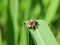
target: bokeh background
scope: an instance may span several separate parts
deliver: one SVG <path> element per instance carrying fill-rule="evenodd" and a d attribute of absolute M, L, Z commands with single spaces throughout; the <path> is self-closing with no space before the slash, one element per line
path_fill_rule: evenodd
<path fill-rule="evenodd" d="M 42 19 L 46 21 L 46 22 L 49 26 L 51 30 L 59 44 L 60 44 L 60 0 L 0 0 L 0 45 L 35 45 L 33 40 L 31 36 L 26 28 L 24 24 L 24 21 L 26 21 L 30 19 L 40 19 L 41 20 Z"/>

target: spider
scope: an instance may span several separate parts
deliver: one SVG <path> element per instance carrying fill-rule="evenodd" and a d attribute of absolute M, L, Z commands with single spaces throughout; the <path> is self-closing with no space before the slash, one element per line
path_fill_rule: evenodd
<path fill-rule="evenodd" d="M 38 24 L 38 22 L 36 20 L 32 19 L 28 21 L 27 20 L 26 26 L 30 29 L 36 29 L 36 28 Z"/>

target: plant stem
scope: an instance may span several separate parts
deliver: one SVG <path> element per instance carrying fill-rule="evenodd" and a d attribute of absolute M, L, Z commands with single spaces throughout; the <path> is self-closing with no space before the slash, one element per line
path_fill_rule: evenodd
<path fill-rule="evenodd" d="M 11 17 L 13 22 L 14 34 L 14 45 L 18 45 L 18 0 L 10 0 L 10 7 Z"/>
<path fill-rule="evenodd" d="M 58 8 L 59 0 L 51 0 L 49 7 L 48 6 L 46 14 L 45 19 L 48 24 L 50 24 L 50 22 L 54 19 L 56 12 Z"/>
<path fill-rule="evenodd" d="M 1 29 L 0 30 L 0 45 L 2 45 L 2 40 Z"/>

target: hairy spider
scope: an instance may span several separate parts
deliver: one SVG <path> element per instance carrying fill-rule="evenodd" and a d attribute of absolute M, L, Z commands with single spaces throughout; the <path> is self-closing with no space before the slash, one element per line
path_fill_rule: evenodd
<path fill-rule="evenodd" d="M 32 19 L 28 21 L 27 20 L 26 26 L 30 29 L 36 29 L 38 22 L 36 20 Z"/>

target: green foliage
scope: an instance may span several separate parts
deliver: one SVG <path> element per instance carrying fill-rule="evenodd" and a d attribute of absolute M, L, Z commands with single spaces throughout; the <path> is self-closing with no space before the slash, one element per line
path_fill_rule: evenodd
<path fill-rule="evenodd" d="M 56 14 L 56 11 L 57 11 L 59 5 L 59 0 L 51 0 L 49 5 L 47 9 L 46 16 L 45 16 L 45 19 L 47 22 L 49 24 L 54 18 Z M 49 18 L 48 17 L 49 17 Z M 48 19 L 47 19 L 48 18 Z"/>
<path fill-rule="evenodd" d="M 39 25 L 37 26 L 39 27 L 34 30 L 35 29 L 29 29 L 29 33 L 30 32 L 32 37 L 36 44 L 37 45 L 59 45 L 56 40 L 48 26 L 44 20 L 35 20 L 37 21 Z"/>
<path fill-rule="evenodd" d="M 19 32 L 18 27 L 18 0 L 10 0 L 10 9 L 11 17 L 13 25 L 14 33 L 14 45 L 18 45 L 18 30 Z"/>
<path fill-rule="evenodd" d="M 1 29 L 0 30 L 0 45 L 2 45 L 2 40 Z"/>
<path fill-rule="evenodd" d="M 30 19 L 40 19 L 41 20 L 42 19 L 46 21 L 49 27 L 52 31 L 55 37 L 59 43 L 60 45 L 60 40 L 59 36 L 60 38 L 59 34 L 60 35 L 59 31 L 60 33 L 60 3 L 59 5 L 60 1 L 60 0 L 0 0 L 0 27 L 1 31 L 0 32 L 3 34 L 0 34 L 0 40 L 1 38 L 0 43 L 0 45 L 35 45 L 33 39 L 30 34 L 26 27 L 25 26 L 24 21 L 26 21 Z M 54 40 L 53 37 L 52 40 Z M 39 33 L 41 33 L 40 31 Z M 37 32 L 36 34 L 38 34 Z M 42 34 L 43 36 L 43 33 Z"/>

